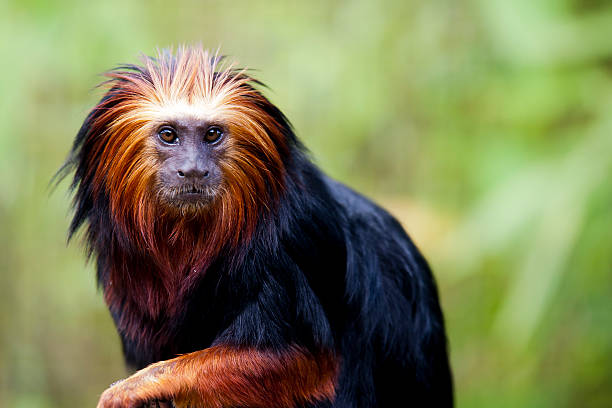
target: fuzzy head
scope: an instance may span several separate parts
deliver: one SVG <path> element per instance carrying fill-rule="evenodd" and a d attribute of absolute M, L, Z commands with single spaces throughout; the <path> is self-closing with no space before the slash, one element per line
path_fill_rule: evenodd
<path fill-rule="evenodd" d="M 222 58 L 197 48 L 182 47 L 175 53 L 161 51 L 155 58 L 143 56 L 143 66 L 125 65 L 104 74 L 110 79 L 102 84 L 108 90 L 98 105 L 91 111 L 77 136 L 67 168 L 76 168 L 73 185 L 77 190 L 75 201 L 76 212 L 71 229 L 73 233 L 84 221 L 89 223 L 89 242 L 95 249 L 96 229 L 91 227 L 95 217 L 108 216 L 119 241 L 129 241 L 134 246 L 148 249 L 161 267 L 176 268 L 176 256 L 167 256 L 169 251 L 185 250 L 182 266 L 190 268 L 201 265 L 223 246 L 236 245 L 251 235 L 262 212 L 273 207 L 284 187 L 286 166 L 294 136 L 287 120 L 255 87 L 260 84 L 245 73 L 223 63 Z"/>

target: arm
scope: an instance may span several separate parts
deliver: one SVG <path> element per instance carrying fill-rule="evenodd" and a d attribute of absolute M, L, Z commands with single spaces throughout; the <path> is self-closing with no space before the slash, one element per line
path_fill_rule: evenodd
<path fill-rule="evenodd" d="M 253 270 L 245 272 L 245 276 L 258 276 L 261 280 L 255 293 L 247 295 L 248 290 L 235 280 L 217 295 L 222 299 L 243 299 L 244 307 L 219 335 L 211 347 L 172 359 L 155 363 L 114 385 L 103 393 L 97 408 L 135 408 L 149 402 L 173 400 L 178 407 L 192 406 L 221 408 L 238 406 L 264 408 L 294 407 L 325 400 L 333 400 L 339 365 L 328 321 L 318 300 L 298 268 L 287 259 L 281 258 L 278 270 L 262 272 Z"/>
<path fill-rule="evenodd" d="M 149 401 L 162 400 L 173 400 L 177 407 L 197 406 L 218 408 L 242 406 L 267 408 L 292 407 L 306 403 L 334 398 L 338 364 L 332 352 L 312 353 L 301 347 L 292 345 L 281 351 L 261 350 L 254 348 L 239 348 L 223 345 L 217 345 L 207 349 L 153 364 L 112 386 L 103 393 L 97 408 L 136 408 Z"/>

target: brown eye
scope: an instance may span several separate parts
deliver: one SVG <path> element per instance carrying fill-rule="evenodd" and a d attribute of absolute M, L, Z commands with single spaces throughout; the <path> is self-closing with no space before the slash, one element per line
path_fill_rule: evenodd
<path fill-rule="evenodd" d="M 213 143 L 219 140 L 223 135 L 223 133 L 221 129 L 217 127 L 210 127 L 206 132 L 204 136 L 204 140 L 208 143 Z"/>
<path fill-rule="evenodd" d="M 165 127 L 165 128 L 160 129 L 158 132 L 158 136 L 161 141 L 166 144 L 177 144 L 178 142 L 178 137 L 173 129 Z"/>

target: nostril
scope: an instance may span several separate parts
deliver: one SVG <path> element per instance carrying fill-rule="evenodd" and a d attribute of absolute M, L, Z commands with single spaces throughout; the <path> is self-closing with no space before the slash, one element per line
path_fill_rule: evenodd
<path fill-rule="evenodd" d="M 182 179 L 191 179 L 195 180 L 200 179 L 207 178 L 210 174 L 209 170 L 204 170 L 188 168 L 184 170 L 183 171 L 184 168 L 179 170 L 177 168 L 176 172 L 177 176 Z"/>

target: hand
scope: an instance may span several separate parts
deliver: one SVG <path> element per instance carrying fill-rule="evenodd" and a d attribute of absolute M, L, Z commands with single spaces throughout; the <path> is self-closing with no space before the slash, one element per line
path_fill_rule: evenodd
<path fill-rule="evenodd" d="M 172 399 L 164 385 L 163 376 L 166 367 L 161 363 L 157 363 L 137 372 L 132 376 L 114 383 L 101 395 L 97 408 L 170 408 L 174 405 L 168 401 Z"/>

